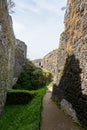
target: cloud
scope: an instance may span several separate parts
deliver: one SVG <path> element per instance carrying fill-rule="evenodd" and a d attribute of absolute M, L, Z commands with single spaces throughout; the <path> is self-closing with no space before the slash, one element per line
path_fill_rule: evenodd
<path fill-rule="evenodd" d="M 13 14 L 14 32 L 15 30 L 16 37 L 23 41 L 27 44 L 28 48 L 28 58 L 34 59 L 36 58 L 40 58 L 42 57 L 49 52 L 58 47 L 59 37 L 60 33 L 62 32 L 64 27 L 63 24 L 64 15 L 64 11 L 61 11 L 61 7 L 65 6 L 66 0 L 60 0 L 62 1 L 54 0 L 14 0 L 16 4 L 15 10 L 15 14 Z"/>
<path fill-rule="evenodd" d="M 25 0 L 27 1 L 19 0 L 20 1 L 14 0 L 16 4 L 17 8 L 15 9 L 19 9 L 21 11 L 29 11 L 33 13 L 40 14 L 42 14 L 42 12 L 47 11 L 51 12 L 52 13 L 58 13 L 58 11 L 61 11 L 62 3 L 63 2 L 57 2 L 57 0 L 52 1 L 54 0 L 47 0 L 49 1 L 45 0 Z M 58 5 L 59 3 L 60 7 L 59 9 Z"/>
<path fill-rule="evenodd" d="M 36 1 L 36 0 L 33 1 L 37 4 L 37 8 L 38 7 L 40 11 L 46 10 L 47 11 L 55 12 L 58 11 L 58 10 L 55 5 L 50 2 L 49 2 L 45 0 L 41 1 L 41 0 Z"/>
<path fill-rule="evenodd" d="M 39 13 L 40 10 L 39 9 L 35 3 L 35 2 L 32 1 L 34 0 L 29 1 L 31 0 L 27 1 L 27 0 L 26 1 L 18 0 L 20 1 L 14 0 L 16 4 L 16 10 L 20 12 L 29 12 L 29 11 L 33 13 Z"/>

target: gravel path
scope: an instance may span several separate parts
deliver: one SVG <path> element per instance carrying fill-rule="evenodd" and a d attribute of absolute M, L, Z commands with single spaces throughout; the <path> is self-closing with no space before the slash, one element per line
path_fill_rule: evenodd
<path fill-rule="evenodd" d="M 41 130 L 80 130 L 74 126 L 72 119 L 61 110 L 59 109 L 58 108 L 55 103 L 51 100 L 52 88 L 51 88 L 46 92 L 46 96 L 45 94 L 43 101 L 43 106 L 42 117 Z"/>

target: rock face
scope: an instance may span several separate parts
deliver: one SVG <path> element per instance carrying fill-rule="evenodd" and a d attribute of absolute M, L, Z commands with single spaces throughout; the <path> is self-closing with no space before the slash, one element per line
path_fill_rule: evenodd
<path fill-rule="evenodd" d="M 52 97 L 57 101 L 55 102 L 60 102 L 63 109 L 65 109 L 69 115 L 71 115 L 74 119 L 79 121 L 79 122 L 85 126 L 87 126 L 87 0 L 68 0 L 67 5 L 65 16 L 65 20 L 64 21 L 65 25 L 65 29 L 60 38 L 60 45 L 58 50 L 58 54 L 56 70 L 57 70 L 56 75 L 56 84 L 54 85 Z"/>
<path fill-rule="evenodd" d="M 16 40 L 15 54 L 15 61 L 14 74 L 14 85 L 17 80 L 19 76 L 22 71 L 22 68 L 25 63 L 26 56 L 27 52 L 27 47 L 25 43 L 24 42 L 17 39 Z"/>
<path fill-rule="evenodd" d="M 13 72 L 15 57 L 14 58 L 15 53 L 15 37 L 13 32 L 12 23 L 11 17 L 9 16 L 7 6 L 7 1 L 5 0 L 0 0 L 0 113 L 2 112 L 6 97 L 6 93 L 7 89 L 11 88 L 13 83 L 12 80 L 13 82 L 13 78 L 14 70 Z"/>

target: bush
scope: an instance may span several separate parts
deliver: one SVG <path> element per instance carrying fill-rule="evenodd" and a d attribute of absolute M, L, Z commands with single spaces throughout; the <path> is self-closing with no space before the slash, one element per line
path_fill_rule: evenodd
<path fill-rule="evenodd" d="M 16 89 L 22 89 L 31 90 L 35 90 L 40 88 L 46 85 L 47 84 L 51 81 L 52 81 L 52 76 L 50 72 L 45 70 L 40 69 L 42 68 L 37 68 L 31 61 L 27 60 L 26 61 L 25 66 L 23 68 L 23 72 L 21 73 L 19 78 L 16 84 L 13 88 Z"/>
<path fill-rule="evenodd" d="M 33 93 L 26 92 L 20 91 L 10 91 L 7 93 L 7 97 L 6 104 L 9 105 L 14 105 L 23 104 L 23 105 L 28 103 L 34 98 L 35 94 Z"/>

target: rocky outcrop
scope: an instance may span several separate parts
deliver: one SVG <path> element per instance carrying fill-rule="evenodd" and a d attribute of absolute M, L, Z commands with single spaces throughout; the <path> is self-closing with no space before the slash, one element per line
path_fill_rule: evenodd
<path fill-rule="evenodd" d="M 79 121 L 79 122 L 85 126 L 87 126 L 87 1 L 85 0 L 68 0 L 67 5 L 65 16 L 65 20 L 64 21 L 65 25 L 65 29 L 63 33 L 61 35 L 60 41 L 60 45 L 58 50 L 58 54 L 56 70 L 57 70 L 56 75 L 56 84 L 54 85 L 53 92 L 53 98 L 57 101 L 55 102 L 60 102 L 63 109 L 65 109 L 69 115 L 71 115 L 74 119 Z"/>
<path fill-rule="evenodd" d="M 0 0 L 0 114 L 1 112 L 3 109 L 3 108 L 5 101 L 6 97 L 6 93 L 7 89 L 11 88 L 13 83 L 13 79 L 14 71 L 13 71 L 15 59 L 14 57 L 15 53 L 15 37 L 13 32 L 12 23 L 11 17 L 9 16 L 7 6 L 7 1 L 5 0 Z"/>

